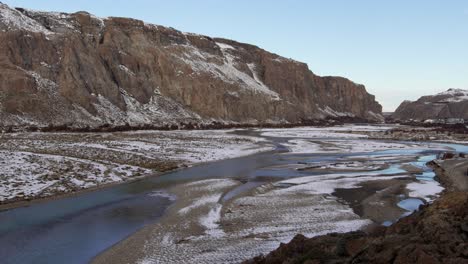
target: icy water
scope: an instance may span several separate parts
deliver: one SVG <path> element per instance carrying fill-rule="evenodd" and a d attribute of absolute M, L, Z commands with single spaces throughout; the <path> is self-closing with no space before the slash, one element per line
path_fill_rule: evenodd
<path fill-rule="evenodd" d="M 358 156 L 395 153 L 395 150 L 369 153 L 337 154 L 293 154 L 285 156 L 280 153 L 288 151 L 280 144 L 288 139 L 270 138 L 277 146 L 277 150 L 240 158 L 204 164 L 135 182 L 86 193 L 71 197 L 36 204 L 26 207 L 0 212 L 0 262 L 5 264 L 14 263 L 88 263 L 94 256 L 130 235 L 145 225 L 156 222 L 175 199 L 163 191 L 169 187 L 184 182 L 209 178 L 233 178 L 246 183 L 224 195 L 223 199 L 227 200 L 264 183 L 291 177 L 314 175 L 309 172 L 281 166 L 301 162 L 332 161 L 347 156 Z M 420 176 L 432 181 L 432 174 L 424 165 L 426 159 L 431 159 L 438 153 L 427 153 L 414 164 L 427 170 Z M 396 165 L 380 172 L 384 174 L 393 174 L 402 172 Z M 417 154 L 421 152 L 416 150 L 398 150 L 397 154 Z M 464 151 L 468 150 L 466 146 L 451 144 L 452 148 Z M 414 203 L 407 201 L 404 205 L 410 207 Z"/>
<path fill-rule="evenodd" d="M 410 199 L 405 199 L 399 202 L 398 205 L 399 207 L 408 211 L 409 212 L 404 214 L 409 216 L 410 212 L 418 210 L 419 206 L 424 204 L 424 202 L 422 200 L 414 198 L 408 198 Z"/>

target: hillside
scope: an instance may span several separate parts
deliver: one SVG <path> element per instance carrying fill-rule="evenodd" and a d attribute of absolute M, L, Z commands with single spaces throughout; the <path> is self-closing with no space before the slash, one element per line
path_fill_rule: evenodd
<path fill-rule="evenodd" d="M 424 96 L 413 102 L 409 101 L 405 101 L 400 105 L 392 116 L 394 119 L 401 120 L 406 120 L 413 119 L 417 120 L 434 119 L 440 119 L 455 118 L 468 119 L 468 91 L 460 89 L 448 89 L 450 90 L 433 95 Z"/>
<path fill-rule="evenodd" d="M 227 124 L 299 123 L 304 120 L 321 119 L 332 117 L 353 117 L 376 121 L 382 120 L 381 107 L 363 86 L 341 77 L 320 77 L 311 72 L 306 64 L 273 54 L 255 46 L 222 39 L 181 32 L 174 29 L 145 23 L 138 20 L 113 17 L 102 19 L 85 12 L 69 14 L 33 11 L 20 8 L 14 9 L 0 3 L 0 126 L 47 126 L 96 127 L 104 125 L 116 126 L 125 125 L 135 126 L 148 125 L 160 126 L 169 124 L 221 122 Z"/>

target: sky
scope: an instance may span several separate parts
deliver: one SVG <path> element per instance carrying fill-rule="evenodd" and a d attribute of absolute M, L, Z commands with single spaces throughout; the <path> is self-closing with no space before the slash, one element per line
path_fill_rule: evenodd
<path fill-rule="evenodd" d="M 392 111 L 404 100 L 415 100 L 423 95 L 432 94 L 452 88 L 468 89 L 468 0 L 394 0 L 390 1 L 360 0 L 187 0 L 98 0 L 82 0 L 76 1 L 54 0 L 0 0 L 13 7 L 21 7 L 49 11 L 75 12 L 84 10 L 101 17 L 115 16 L 136 18 L 151 23 L 172 27 L 182 31 L 227 38 L 256 45 L 279 55 L 307 63 L 312 71 L 318 75 L 335 76 L 342 76 L 365 85 L 368 91 L 375 95 L 386 111 Z"/>

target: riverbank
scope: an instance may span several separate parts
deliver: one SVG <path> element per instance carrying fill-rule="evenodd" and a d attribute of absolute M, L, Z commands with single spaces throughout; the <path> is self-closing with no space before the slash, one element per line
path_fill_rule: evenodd
<path fill-rule="evenodd" d="M 459 126 L 416 126 L 399 125 L 394 127 L 395 128 L 385 131 L 371 131 L 367 134 L 369 138 L 376 139 L 397 140 L 418 141 L 427 141 L 464 144 L 468 141 L 468 129 L 462 124 L 460 129 Z"/>
<path fill-rule="evenodd" d="M 141 131 L 110 133 L 24 133 L 4 134 L 0 136 L 0 163 L 2 167 L 0 178 L 0 210 L 28 205 L 32 202 L 42 201 L 106 187 L 120 183 L 133 181 L 176 169 L 212 161 L 249 155 L 271 150 L 275 147 L 260 138 L 232 134 L 233 130 L 206 130 L 204 131 Z"/>
<path fill-rule="evenodd" d="M 76 126 L 72 124 L 55 125 L 51 124 L 44 126 L 27 125 L 21 126 L 2 126 L 0 123 L 0 133 L 13 133 L 36 132 L 49 132 L 72 133 L 99 133 L 120 132 L 143 131 L 165 131 L 188 130 L 221 130 L 255 128 L 288 128 L 310 126 L 329 127 L 347 124 L 379 124 L 381 123 L 356 117 L 340 116 L 336 117 L 330 117 L 326 119 L 317 119 L 303 120 L 296 123 L 292 123 L 284 121 L 274 122 L 246 122 L 242 123 L 222 120 L 216 121 L 211 120 L 207 121 L 191 122 L 177 122 L 158 125 L 147 124 L 143 125 L 129 125 L 131 124 L 121 125 L 105 124 L 93 127 L 85 126 Z"/>
<path fill-rule="evenodd" d="M 22 206 L 35 202 L 64 197 L 86 191 L 100 189 L 120 183 L 133 181 L 200 163 L 248 155 L 273 149 L 263 138 L 246 135 L 234 135 L 232 130 L 184 130 L 182 131 L 142 131 L 87 133 L 9 133 L 0 135 L 0 163 L 3 169 L 0 179 L 0 210 Z M 412 140 L 415 133 L 414 127 L 387 125 L 344 125 L 331 127 L 299 127 L 284 129 L 255 129 L 267 136 L 284 135 L 299 138 L 283 144 L 296 153 L 305 152 L 325 153 L 332 151 L 371 151 L 383 147 L 372 141 L 370 146 L 363 146 L 354 141 L 347 142 L 352 146 L 342 146 L 339 141 L 330 140 L 327 144 L 301 139 L 301 137 L 324 138 L 338 138 L 359 139 L 363 138 Z M 449 142 L 462 142 L 463 135 L 433 132 L 439 137 L 423 136 L 423 139 L 429 138 Z M 429 131 L 427 127 L 420 131 Z M 396 143 L 393 148 L 399 148 Z"/>
<path fill-rule="evenodd" d="M 433 163 L 438 178 L 446 189 L 439 198 L 429 205 L 422 206 L 419 211 L 401 219 L 390 227 L 380 227 L 366 233 L 362 231 L 338 234 L 336 233 L 310 238 L 298 234 L 291 242 L 282 245 L 277 249 L 265 256 L 260 256 L 244 262 L 248 264 L 285 263 L 411 263 L 468 263 L 468 186 L 466 172 L 468 168 L 468 159 L 457 159 Z"/>
<path fill-rule="evenodd" d="M 200 130 L 158 131 L 144 130 L 141 131 L 85 133 L 75 132 L 60 133 L 56 132 L 40 133 L 12 133 L 0 134 L 0 164 L 3 170 L 0 176 L 0 210 L 14 208 L 52 199 L 58 199 L 123 183 L 137 180 L 201 163 L 249 155 L 274 149 L 274 147 L 261 137 L 241 134 L 235 135 L 232 130 Z M 306 128 L 301 127 L 291 129 L 297 131 L 313 129 L 316 136 L 339 137 L 350 135 L 347 130 L 356 132 L 386 130 L 392 128 L 379 125 L 368 126 L 344 125 L 346 126 Z M 356 138 L 368 137 L 365 135 L 353 135 Z M 327 130 L 336 130 L 336 133 L 327 133 Z M 277 132 L 284 133 L 284 129 L 276 129 Z M 294 148 L 293 144 L 287 147 Z"/>

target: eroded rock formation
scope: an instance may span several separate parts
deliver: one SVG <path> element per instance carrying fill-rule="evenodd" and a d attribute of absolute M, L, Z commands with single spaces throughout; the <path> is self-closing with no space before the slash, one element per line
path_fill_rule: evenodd
<path fill-rule="evenodd" d="M 69 14 L 32 11 L 0 4 L 0 119 L 2 126 L 21 125 L 68 125 L 76 127 L 110 125 L 172 124 L 183 122 L 213 122 L 238 123 L 299 122 L 303 120 L 347 116 L 377 121 L 382 120 L 381 107 L 363 86 L 341 77 L 320 77 L 312 73 L 305 64 L 273 54 L 254 46 L 233 41 L 180 32 L 174 29 L 145 23 L 138 20 L 114 17 L 101 19 L 85 12 Z"/>

